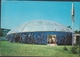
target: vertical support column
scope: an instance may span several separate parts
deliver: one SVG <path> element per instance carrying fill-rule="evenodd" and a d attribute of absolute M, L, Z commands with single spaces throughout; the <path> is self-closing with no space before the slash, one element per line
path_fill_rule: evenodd
<path fill-rule="evenodd" d="M 72 20 L 72 48 L 74 45 L 74 22 Z"/>

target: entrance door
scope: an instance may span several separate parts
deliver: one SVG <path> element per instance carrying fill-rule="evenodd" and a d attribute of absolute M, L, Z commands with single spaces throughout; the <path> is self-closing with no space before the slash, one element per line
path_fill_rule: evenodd
<path fill-rule="evenodd" d="M 79 36 L 76 36 L 76 44 L 79 44 Z"/>
<path fill-rule="evenodd" d="M 56 35 L 51 34 L 51 35 L 46 36 L 48 37 L 47 40 L 48 44 L 56 44 Z"/>

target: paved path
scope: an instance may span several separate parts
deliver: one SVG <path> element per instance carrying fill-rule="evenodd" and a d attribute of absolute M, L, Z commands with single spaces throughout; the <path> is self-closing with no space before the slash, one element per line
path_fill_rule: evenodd
<path fill-rule="evenodd" d="M 53 46 L 57 46 L 57 44 L 48 44 L 46 45 Z"/>

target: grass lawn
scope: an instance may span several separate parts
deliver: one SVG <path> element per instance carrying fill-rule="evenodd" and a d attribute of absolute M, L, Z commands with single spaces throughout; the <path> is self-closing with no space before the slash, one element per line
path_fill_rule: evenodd
<path fill-rule="evenodd" d="M 1 54 L 0 55 L 3 56 L 49 56 L 62 57 L 78 57 L 78 54 L 71 54 L 73 53 L 69 50 L 71 50 L 71 46 L 66 46 L 68 49 L 66 52 L 63 48 L 64 46 L 55 46 L 41 45 L 27 44 L 15 43 L 11 43 L 7 41 L 1 41 L 0 47 L 1 51 L 0 50 Z"/>

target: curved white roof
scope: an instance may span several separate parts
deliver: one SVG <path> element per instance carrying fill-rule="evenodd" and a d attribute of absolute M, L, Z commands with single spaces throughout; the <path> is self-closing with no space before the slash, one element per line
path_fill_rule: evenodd
<path fill-rule="evenodd" d="M 67 27 L 60 24 L 54 21 L 46 20 L 34 20 L 24 23 L 21 25 L 15 28 L 9 32 L 7 33 L 9 34 L 16 33 L 25 32 L 29 32 L 42 31 L 54 31 L 67 32 L 72 32 L 72 30 L 68 28 Z"/>

